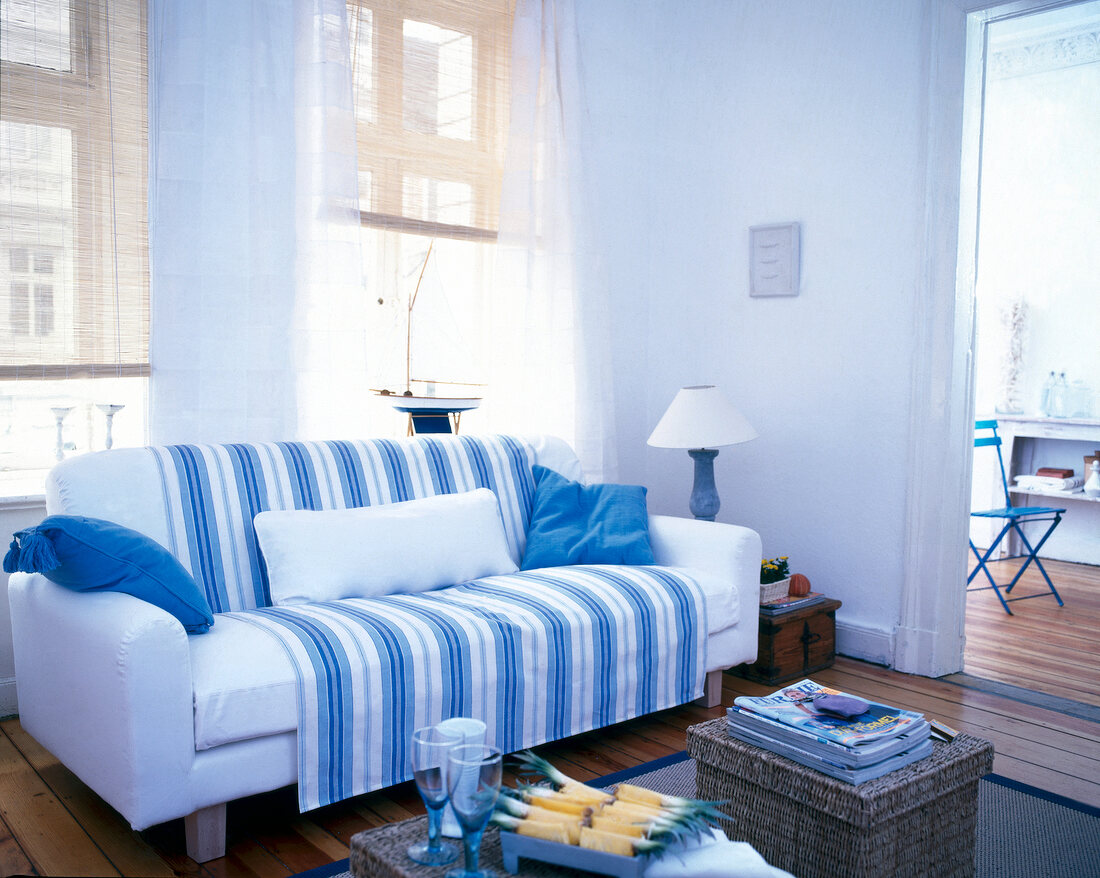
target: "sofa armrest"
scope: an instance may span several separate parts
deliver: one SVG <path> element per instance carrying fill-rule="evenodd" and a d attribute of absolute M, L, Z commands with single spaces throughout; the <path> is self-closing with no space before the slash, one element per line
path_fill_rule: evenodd
<path fill-rule="evenodd" d="M 122 593 L 79 593 L 60 587 L 39 574 L 12 574 L 9 585 L 20 721 L 27 731 L 139 829 L 189 813 L 188 776 L 195 757 L 192 684 L 188 638 L 179 620 L 157 607 Z"/>
<path fill-rule="evenodd" d="M 713 613 L 710 623 L 712 637 L 708 658 L 708 671 L 756 660 L 758 640 L 759 573 L 762 547 L 760 536 L 747 527 L 676 517 L 654 515 L 649 518 L 650 540 L 656 562 L 662 565 L 684 568 L 690 572 L 729 584 L 737 597 L 716 618 Z"/>
<path fill-rule="evenodd" d="M 656 562 L 662 565 L 688 568 L 728 579 L 737 587 L 742 606 L 754 607 L 758 604 L 759 586 L 759 569 L 762 547 L 761 539 L 755 531 L 741 526 L 662 515 L 650 515 L 649 520 L 649 536 Z"/>

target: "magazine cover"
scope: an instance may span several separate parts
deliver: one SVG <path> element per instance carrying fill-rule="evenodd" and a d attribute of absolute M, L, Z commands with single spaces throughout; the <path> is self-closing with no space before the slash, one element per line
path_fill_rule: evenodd
<path fill-rule="evenodd" d="M 818 694 L 846 694 L 806 679 L 785 687 L 768 696 L 739 696 L 733 703 L 740 711 L 758 715 L 798 730 L 851 747 L 856 747 L 894 737 L 909 731 L 924 721 L 922 714 L 868 701 L 868 710 L 853 718 L 836 717 L 814 709 L 813 700 Z"/>

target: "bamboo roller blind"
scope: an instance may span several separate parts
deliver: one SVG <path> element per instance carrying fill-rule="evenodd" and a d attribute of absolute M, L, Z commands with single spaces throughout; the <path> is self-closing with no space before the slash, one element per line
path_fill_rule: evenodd
<path fill-rule="evenodd" d="M 147 132 L 146 37 L 145 0 L 4 0 L 0 5 L 0 378 L 73 378 L 148 374 Z"/>
<path fill-rule="evenodd" d="M 348 0 L 348 12 L 356 106 L 361 215 L 364 225 L 402 232 L 456 238 L 495 239 L 507 118 L 512 0 Z"/>

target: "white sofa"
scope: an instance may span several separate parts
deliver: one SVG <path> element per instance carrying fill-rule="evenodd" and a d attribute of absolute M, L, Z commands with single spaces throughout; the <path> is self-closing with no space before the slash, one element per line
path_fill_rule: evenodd
<path fill-rule="evenodd" d="M 175 616 L 123 593 L 81 593 L 60 587 L 39 574 L 13 574 L 9 582 L 19 707 L 23 727 L 139 830 L 184 816 L 189 856 L 200 862 L 225 854 L 225 802 L 296 783 L 298 776 L 298 692 L 295 670 L 279 643 L 214 606 L 216 623 L 207 634 L 188 635 Z M 171 550 L 211 595 L 210 573 L 194 547 L 195 503 L 201 504 L 219 562 L 222 591 L 247 591 L 258 568 L 240 561 L 256 550 L 250 515 L 255 508 L 302 508 L 308 503 L 285 483 L 296 476 L 311 486 L 313 509 L 373 505 L 394 500 L 393 482 L 405 480 L 404 497 L 469 490 L 486 474 L 451 472 L 445 456 L 479 441 L 462 436 L 391 442 L 312 443 L 125 449 L 86 455 L 57 465 L 47 484 L 47 511 L 106 519 L 144 533 Z M 706 607 L 705 686 L 690 694 L 713 706 L 720 699 L 720 670 L 756 658 L 759 536 L 748 528 L 662 516 L 649 516 L 649 535 L 656 563 L 689 572 L 702 586 Z M 544 437 L 508 442 L 519 451 L 520 466 L 497 460 L 495 489 L 501 504 L 529 510 L 530 500 L 517 485 L 530 487 L 523 469 L 537 462 L 575 480 L 581 471 L 573 452 L 560 440 Z M 262 461 L 265 496 L 242 499 L 239 460 Z M 190 503 L 176 476 L 187 470 L 194 481 Z M 533 729 L 518 746 L 533 746 L 547 738 Z M 360 493 L 349 500 L 347 473 L 354 470 Z M 439 467 L 448 468 L 447 487 L 439 488 Z M 486 437 L 487 448 L 499 450 L 502 437 Z M 206 469 L 194 470 L 195 460 L 206 460 Z"/>

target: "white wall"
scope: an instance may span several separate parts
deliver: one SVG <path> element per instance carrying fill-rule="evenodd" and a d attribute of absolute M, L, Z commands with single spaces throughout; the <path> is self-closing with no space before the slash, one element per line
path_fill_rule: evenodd
<path fill-rule="evenodd" d="M 838 615 L 846 652 L 889 663 L 901 608 L 906 519 L 910 376 L 915 360 L 916 292 L 923 274 L 930 16 L 938 0 L 881 3 L 874 0 L 656 3 L 641 12 L 628 0 L 577 5 L 590 108 L 590 178 L 604 264 L 618 300 L 617 353 L 621 478 L 648 484 L 651 511 L 685 514 L 692 472 L 687 453 L 647 448 L 644 440 L 680 385 L 705 382 L 720 384 L 761 433 L 752 443 L 721 450 L 715 471 L 723 504 L 718 520 L 746 524 L 761 532 L 766 556 L 782 554 L 819 589 L 845 602 Z M 748 226 L 791 219 L 802 225 L 802 288 L 797 298 L 753 299 L 748 296 Z M 961 33 L 962 15 L 952 8 L 951 25 Z"/>
<path fill-rule="evenodd" d="M 1032 22 L 1067 15 L 1066 10 L 999 24 L 1022 31 L 1018 39 L 1037 60 L 1014 71 L 1017 75 L 999 75 L 995 62 L 987 86 L 983 134 L 982 215 L 979 249 L 977 402 L 980 411 L 991 412 L 1001 400 L 1002 357 L 1007 343 L 1000 313 L 1007 302 L 1020 298 L 1026 303 L 1019 397 L 1023 413 L 1038 413 L 1042 386 L 1050 371 L 1065 372 L 1068 382 L 1085 384 L 1064 415 L 1100 418 L 1100 348 L 1096 316 L 1097 278 L 1100 274 L 1100 249 L 1095 242 L 1100 225 L 1100 64 L 1095 54 L 1067 57 L 1060 66 L 1048 70 L 1042 50 L 1058 36 L 1081 37 L 1100 24 L 1100 2 L 1082 8 L 1079 25 L 1064 24 L 1064 32 L 1028 37 Z"/>

